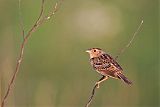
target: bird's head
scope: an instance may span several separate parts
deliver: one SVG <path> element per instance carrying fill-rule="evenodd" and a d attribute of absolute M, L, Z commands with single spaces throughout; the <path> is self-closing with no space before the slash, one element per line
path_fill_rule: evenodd
<path fill-rule="evenodd" d="M 103 49 L 98 48 L 93 48 L 86 50 L 87 54 L 88 52 L 90 56 L 90 58 L 98 57 L 105 53 L 105 52 L 101 50 Z"/>

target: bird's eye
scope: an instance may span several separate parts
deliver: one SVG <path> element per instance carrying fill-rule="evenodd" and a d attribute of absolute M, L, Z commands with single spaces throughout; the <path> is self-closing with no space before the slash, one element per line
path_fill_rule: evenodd
<path fill-rule="evenodd" d="M 96 52 L 96 50 L 93 51 Z"/>

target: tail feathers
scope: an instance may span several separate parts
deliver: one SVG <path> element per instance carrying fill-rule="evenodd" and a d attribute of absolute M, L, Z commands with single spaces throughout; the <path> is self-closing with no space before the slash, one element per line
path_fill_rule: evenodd
<path fill-rule="evenodd" d="M 118 77 L 123 80 L 123 81 L 129 85 L 132 85 L 132 82 L 126 77 L 121 73 L 118 73 Z"/>

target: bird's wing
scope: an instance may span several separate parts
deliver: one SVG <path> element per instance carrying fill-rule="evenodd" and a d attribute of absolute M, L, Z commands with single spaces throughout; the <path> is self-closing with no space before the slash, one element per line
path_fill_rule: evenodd
<path fill-rule="evenodd" d="M 121 71 L 123 71 L 122 67 L 113 59 L 115 58 L 113 58 L 109 55 L 108 54 L 104 54 L 104 55 L 106 58 L 105 59 L 109 60 L 110 64 L 113 66 L 115 67 L 113 68 L 116 68 Z"/>
<path fill-rule="evenodd" d="M 106 69 L 101 71 L 101 74 L 106 74 L 107 75 L 115 78 L 116 77 L 117 79 L 117 73 L 121 73 L 123 70 L 119 64 L 109 55 L 108 54 L 104 54 L 100 57 L 103 57 L 100 59 L 104 59 L 102 60 L 104 63 L 108 63 L 109 65 Z"/>
<path fill-rule="evenodd" d="M 90 60 L 91 64 L 95 70 L 102 74 L 103 75 L 107 75 L 112 77 L 116 77 L 116 74 L 114 73 L 122 72 L 123 71 L 121 67 L 112 57 L 107 54 L 104 54 L 98 57 L 95 57 L 91 59 Z"/>

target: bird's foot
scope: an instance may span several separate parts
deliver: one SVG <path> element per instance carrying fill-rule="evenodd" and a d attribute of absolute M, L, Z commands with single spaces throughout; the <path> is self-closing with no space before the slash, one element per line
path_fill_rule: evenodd
<path fill-rule="evenodd" d="M 101 87 L 98 85 L 101 83 L 97 82 L 96 82 L 95 86 L 96 84 L 96 88 L 97 88 Z"/>

